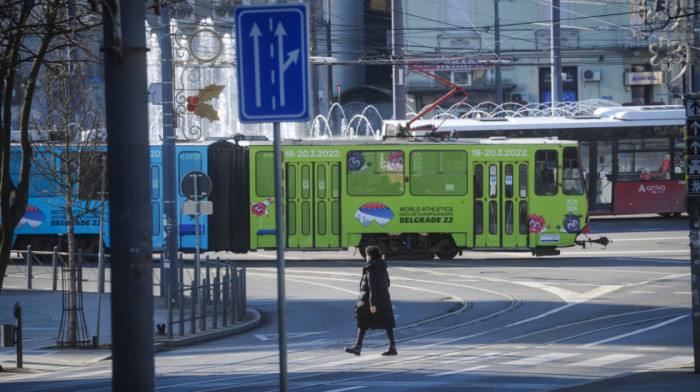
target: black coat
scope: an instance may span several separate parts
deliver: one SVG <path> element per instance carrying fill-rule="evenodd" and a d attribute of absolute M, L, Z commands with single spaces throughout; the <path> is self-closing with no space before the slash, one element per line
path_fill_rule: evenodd
<path fill-rule="evenodd" d="M 389 291 L 390 281 L 387 270 L 387 263 L 383 260 L 368 260 L 363 268 L 363 272 L 360 284 L 360 293 L 355 308 L 355 315 L 357 327 L 361 329 L 386 329 L 395 327 L 395 321 Z M 377 310 L 373 315 L 370 310 L 370 306 L 376 306 Z"/>

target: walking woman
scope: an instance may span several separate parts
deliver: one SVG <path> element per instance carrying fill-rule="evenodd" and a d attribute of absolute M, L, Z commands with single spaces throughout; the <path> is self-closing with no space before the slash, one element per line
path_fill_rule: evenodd
<path fill-rule="evenodd" d="M 394 316 L 389 291 L 390 281 L 386 261 L 382 260 L 380 249 L 376 246 L 369 246 L 364 250 L 367 258 L 360 283 L 360 293 L 354 310 L 358 333 L 357 340 L 354 346 L 345 348 L 346 352 L 357 355 L 361 354 L 362 343 L 367 329 L 385 329 L 389 342 L 389 348 L 380 355 L 387 356 L 397 355 L 393 331 L 395 324 Z"/>

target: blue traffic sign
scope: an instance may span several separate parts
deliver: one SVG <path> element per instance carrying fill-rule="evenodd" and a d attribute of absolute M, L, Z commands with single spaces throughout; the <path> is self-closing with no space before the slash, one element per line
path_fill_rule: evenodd
<path fill-rule="evenodd" d="M 288 4 L 286 5 L 252 6 L 237 7 L 235 11 L 239 113 L 240 122 L 264 122 L 303 121 L 309 119 L 309 66 L 307 8 L 302 4 Z"/>

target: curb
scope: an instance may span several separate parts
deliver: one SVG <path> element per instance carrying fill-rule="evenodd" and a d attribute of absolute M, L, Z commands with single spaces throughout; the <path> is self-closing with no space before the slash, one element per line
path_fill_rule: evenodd
<path fill-rule="evenodd" d="M 218 328 L 214 330 L 209 330 L 191 335 L 192 336 L 176 337 L 169 339 L 161 337 L 156 337 L 155 342 L 155 351 L 157 352 L 165 350 L 169 348 L 180 347 L 220 338 L 232 335 L 249 330 L 258 326 L 261 321 L 260 313 L 255 309 L 248 307 L 247 318 L 245 322 L 222 328 Z"/>

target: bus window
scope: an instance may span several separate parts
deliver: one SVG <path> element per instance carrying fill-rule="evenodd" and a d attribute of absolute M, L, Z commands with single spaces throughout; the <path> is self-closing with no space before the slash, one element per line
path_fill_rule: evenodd
<path fill-rule="evenodd" d="M 557 194 L 557 167 L 558 159 L 557 152 L 553 150 L 538 150 L 535 154 L 535 163 L 536 167 L 535 180 L 535 193 L 538 195 L 553 195 Z"/>
<path fill-rule="evenodd" d="M 348 193 L 354 196 L 398 196 L 404 194 L 404 151 L 350 151 L 347 155 L 347 171 Z"/>
<path fill-rule="evenodd" d="M 684 178 L 685 168 L 685 157 L 684 159 L 685 151 L 685 144 L 683 138 L 674 138 L 674 154 L 673 171 L 671 174 L 672 179 L 676 180 L 680 180 Z"/>
<path fill-rule="evenodd" d="M 582 184 L 579 166 L 579 161 L 577 151 L 575 147 L 565 147 L 563 153 L 563 164 L 562 183 L 563 193 L 566 195 L 579 195 L 583 194 L 583 184 Z"/>
<path fill-rule="evenodd" d="M 619 141 L 618 156 L 618 176 L 619 181 L 635 181 L 666 180 L 671 178 L 672 165 L 668 138 L 636 138 L 634 139 L 624 139 Z"/>

